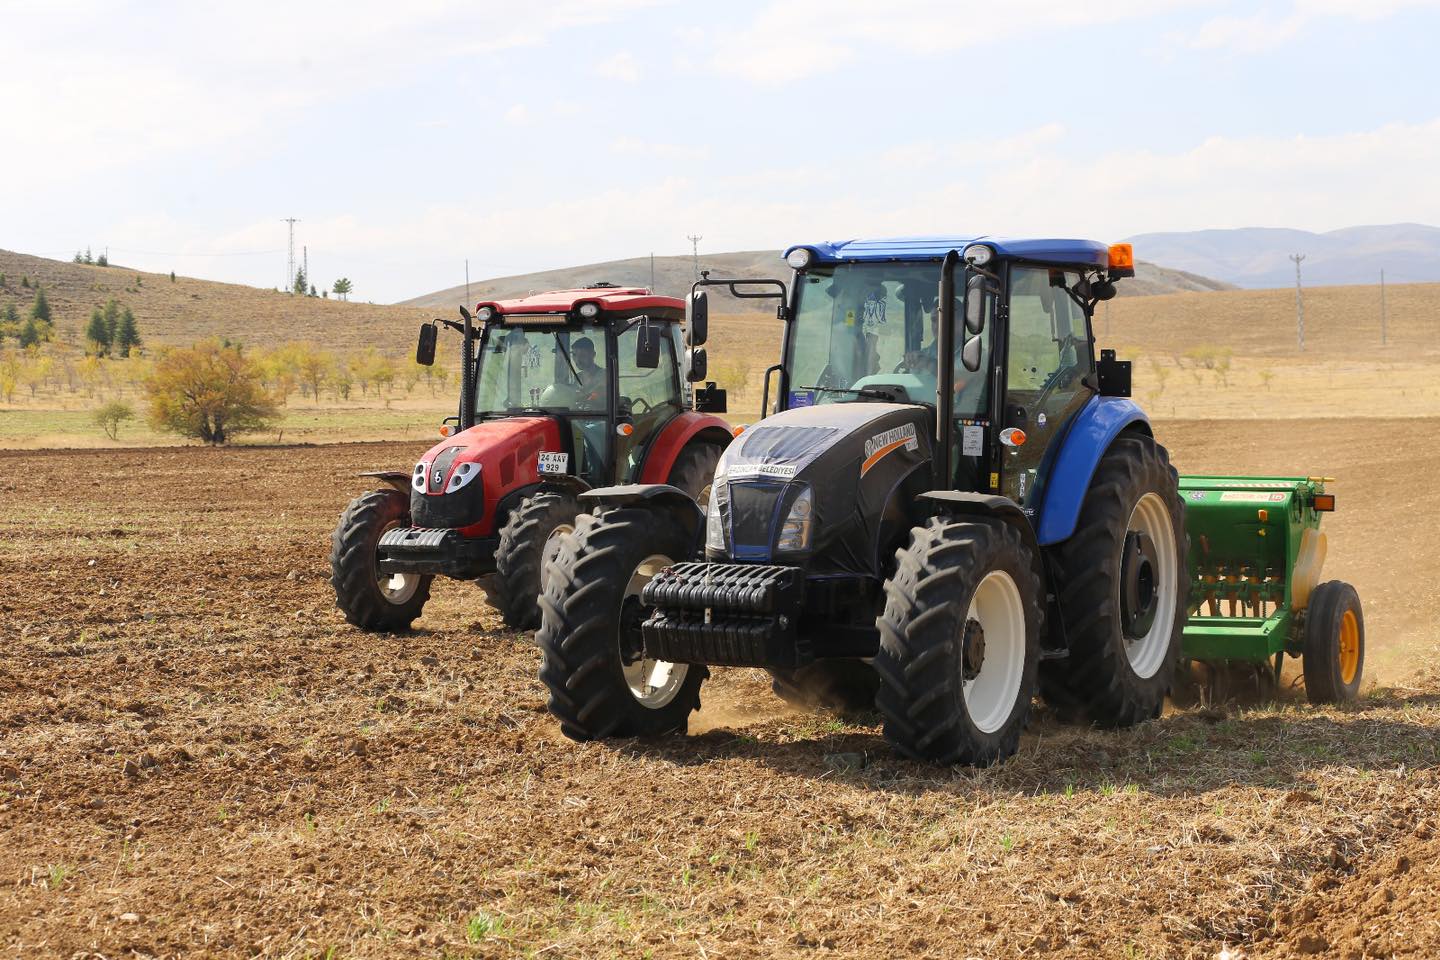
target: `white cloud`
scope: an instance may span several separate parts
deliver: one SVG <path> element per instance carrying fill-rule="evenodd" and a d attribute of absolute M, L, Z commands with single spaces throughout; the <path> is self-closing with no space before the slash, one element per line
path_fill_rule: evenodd
<path fill-rule="evenodd" d="M 628 51 L 622 51 L 596 64 L 596 74 L 604 78 L 614 79 L 629 83 L 638 82 L 641 76 L 640 65 L 636 58 Z"/>
<path fill-rule="evenodd" d="M 1263 11 L 1245 17 L 1223 16 L 1204 21 L 1194 33 L 1184 40 L 1185 44 L 1197 49 L 1225 49 L 1244 54 L 1263 52 L 1293 40 L 1309 25 L 1324 18 L 1346 18 L 1359 21 L 1378 21 L 1410 9 L 1440 8 L 1440 0 L 1300 0 L 1295 0 L 1288 14 L 1280 15 Z"/>
<path fill-rule="evenodd" d="M 513 105 L 504 112 L 504 120 L 508 123 L 515 125 L 524 125 L 530 122 L 531 118 L 531 114 L 529 109 L 526 105 L 517 103 Z"/>
<path fill-rule="evenodd" d="M 709 155 L 709 147 L 704 145 L 689 145 L 642 140 L 637 138 L 622 136 L 610 142 L 610 151 L 625 156 L 674 161 L 695 161 L 703 159 Z"/>

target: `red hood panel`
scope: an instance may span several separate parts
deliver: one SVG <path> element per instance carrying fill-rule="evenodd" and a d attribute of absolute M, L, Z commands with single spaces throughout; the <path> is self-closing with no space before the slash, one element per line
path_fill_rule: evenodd
<path fill-rule="evenodd" d="M 538 454 L 542 452 L 562 452 L 558 421 L 549 417 L 515 417 L 483 422 L 442 441 L 426 452 L 419 462 L 425 464 L 427 478 L 435 461 L 448 461 L 445 482 L 461 463 L 477 463 L 480 467 L 480 480 L 484 485 L 484 515 L 479 522 L 463 529 L 465 536 L 486 536 L 494 533 L 497 504 L 509 491 L 538 482 Z M 437 496 L 432 487 L 426 496 Z"/>

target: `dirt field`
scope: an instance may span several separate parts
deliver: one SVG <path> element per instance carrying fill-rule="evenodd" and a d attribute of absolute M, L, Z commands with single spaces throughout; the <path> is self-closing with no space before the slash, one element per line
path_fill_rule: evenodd
<path fill-rule="evenodd" d="M 874 727 L 783 710 L 753 671 L 717 673 L 689 738 L 581 746 L 565 741 L 544 709 L 536 649 L 499 626 L 473 586 L 442 584 L 413 636 L 363 636 L 334 612 L 327 580 L 327 534 L 362 469 L 407 465 L 425 444 L 0 453 L 0 951 L 12 957 L 238 956 L 1085 957 L 1439 956 L 1440 676 L 1428 668 L 1440 653 L 1436 497 L 1440 420 L 1162 423 L 1161 432 L 1183 471 L 1296 471 L 1340 476 L 1327 575 L 1354 580 L 1366 605 L 1373 687 L 1357 709 L 1315 710 L 1294 697 L 1266 707 L 1176 711 L 1136 731 L 1104 733 L 1061 726 L 1041 714 L 1015 760 L 990 771 L 933 769 L 894 760 Z"/>

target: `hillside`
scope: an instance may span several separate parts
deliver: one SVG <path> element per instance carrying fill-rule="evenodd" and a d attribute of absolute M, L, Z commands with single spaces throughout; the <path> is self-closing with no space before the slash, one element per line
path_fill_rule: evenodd
<path fill-rule="evenodd" d="M 1383 268 L 1391 282 L 1440 282 L 1440 228 L 1414 224 L 1351 227 L 1318 234 L 1294 229 L 1254 228 L 1141 234 L 1129 239 L 1140 253 L 1184 270 L 1218 278 L 1244 288 L 1293 287 L 1296 269 L 1289 256 L 1303 253 L 1302 271 L 1306 285 L 1375 284 Z"/>
<path fill-rule="evenodd" d="M 652 262 L 649 256 L 591 264 L 474 282 L 470 286 L 470 300 L 515 298 L 536 291 L 584 286 L 601 280 L 624 285 L 652 286 Z M 1143 262 L 1138 265 L 1137 278 L 1121 287 L 1122 295 L 1131 296 L 1229 289 L 1231 285 L 1199 275 Z M 787 280 L 790 272 L 776 251 L 744 251 L 700 256 L 699 267 L 717 277 L 776 277 Z M 695 264 L 690 256 L 656 256 L 653 262 L 653 287 L 662 294 L 684 297 L 694 278 Z M 461 285 L 403 301 L 398 305 L 453 309 L 465 299 L 465 287 Z M 740 304 L 750 312 L 770 312 L 765 308 L 751 304 Z"/>
<path fill-rule="evenodd" d="M 23 316 L 35 298 L 34 285 L 41 284 L 52 307 L 59 342 L 79 344 L 92 309 L 113 297 L 133 309 L 146 345 L 187 344 L 213 335 L 261 347 L 288 341 L 311 340 L 329 348 L 345 351 L 372 345 L 400 355 L 413 349 L 416 326 L 432 313 L 418 309 L 302 297 L 242 285 L 203 280 L 138 271 L 121 266 L 102 267 L 59 261 L 0 250 L 0 272 L 5 278 L 0 290 L 0 309 L 12 301 Z M 31 289 L 22 288 L 22 278 L 28 279 Z"/>

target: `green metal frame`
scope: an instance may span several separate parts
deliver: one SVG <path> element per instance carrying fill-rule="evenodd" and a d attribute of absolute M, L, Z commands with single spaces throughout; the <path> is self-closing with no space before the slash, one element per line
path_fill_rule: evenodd
<path fill-rule="evenodd" d="M 1320 528 L 1320 512 L 1315 509 L 1315 496 L 1325 493 L 1324 478 L 1180 476 L 1179 490 L 1186 507 L 1186 527 L 1190 542 L 1188 562 L 1191 575 L 1189 617 L 1183 631 L 1182 657 L 1195 660 L 1267 660 L 1282 652 L 1300 653 L 1304 611 L 1294 605 L 1292 582 L 1304 530 Z"/>

